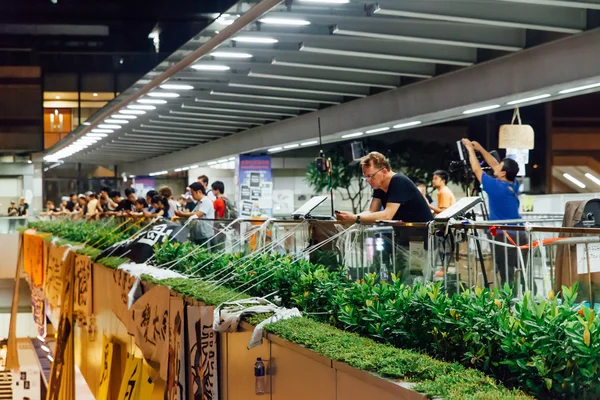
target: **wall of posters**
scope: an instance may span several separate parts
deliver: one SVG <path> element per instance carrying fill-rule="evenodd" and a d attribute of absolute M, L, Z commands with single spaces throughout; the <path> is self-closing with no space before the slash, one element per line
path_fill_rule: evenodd
<path fill-rule="evenodd" d="M 143 360 L 132 355 L 128 355 L 124 375 L 122 379 L 118 399 L 121 400 L 136 400 L 140 399 L 140 389 L 142 377 Z"/>
<path fill-rule="evenodd" d="M 238 162 L 236 172 L 239 189 L 237 200 L 237 204 L 239 216 L 243 218 L 258 217 L 268 217 L 272 216 L 273 202 L 273 183 L 271 169 L 271 156 L 247 156 L 241 155 Z"/>

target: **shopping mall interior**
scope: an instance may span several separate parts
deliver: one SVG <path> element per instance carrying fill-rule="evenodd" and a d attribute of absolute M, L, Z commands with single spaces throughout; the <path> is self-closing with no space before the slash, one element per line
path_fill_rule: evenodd
<path fill-rule="evenodd" d="M 600 399 L 600 243 L 600 0 L 127 0 L 4 0 L 0 10 L 0 251 L 0 399 L 308 399 Z"/>

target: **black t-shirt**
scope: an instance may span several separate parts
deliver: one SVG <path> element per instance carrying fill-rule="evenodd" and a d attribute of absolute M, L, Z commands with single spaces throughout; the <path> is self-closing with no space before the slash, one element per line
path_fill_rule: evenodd
<path fill-rule="evenodd" d="M 67 203 L 66 207 L 65 207 L 69 212 L 73 212 L 75 208 L 75 203 L 70 200 Z"/>
<path fill-rule="evenodd" d="M 17 212 L 17 214 L 12 214 L 11 216 L 18 215 L 18 208 L 17 208 L 13 206 L 12 206 L 8 208 L 8 214 L 10 215 L 11 213 L 12 212 L 16 210 Z"/>
<path fill-rule="evenodd" d="M 134 211 L 135 209 L 135 204 L 131 202 L 131 201 L 127 199 L 124 199 L 119 202 L 117 207 L 115 211 Z"/>
<path fill-rule="evenodd" d="M 186 211 L 192 212 L 195 209 L 196 203 L 192 201 L 190 201 L 186 203 L 185 207 Z"/>
<path fill-rule="evenodd" d="M 29 207 L 30 206 L 26 203 L 19 205 L 18 214 L 20 216 L 25 216 L 27 211 Z"/>
<path fill-rule="evenodd" d="M 400 173 L 396 173 L 391 179 L 387 192 L 380 189 L 374 190 L 373 197 L 381 200 L 384 209 L 388 202 L 400 204 L 400 206 L 392 219 L 405 222 L 428 222 L 432 220 L 433 216 L 425 199 L 413 182 L 406 176 Z"/>

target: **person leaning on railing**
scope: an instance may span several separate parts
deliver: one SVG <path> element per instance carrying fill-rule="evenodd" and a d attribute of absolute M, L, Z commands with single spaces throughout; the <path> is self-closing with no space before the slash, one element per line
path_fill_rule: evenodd
<path fill-rule="evenodd" d="M 518 196 L 519 184 L 516 178 L 519 171 L 519 165 L 514 159 L 506 158 L 499 162 L 477 142 L 466 139 L 461 139 L 469 155 L 469 161 L 474 174 L 479 182 L 481 182 L 483 191 L 487 192 L 489 205 L 489 220 L 517 220 L 521 219 L 519 211 L 520 202 Z M 508 248 L 501 246 L 495 246 L 495 261 L 503 283 L 507 282 L 514 283 L 514 272 L 518 265 L 518 258 L 517 249 L 513 247 Z M 500 242 L 514 243 L 522 245 L 527 243 L 527 238 L 524 232 L 510 231 L 505 232 L 499 231 L 494 240 Z M 476 152 L 480 153 L 493 172 L 493 176 L 485 174 L 476 156 Z M 522 259 L 527 259 L 524 253 Z"/>

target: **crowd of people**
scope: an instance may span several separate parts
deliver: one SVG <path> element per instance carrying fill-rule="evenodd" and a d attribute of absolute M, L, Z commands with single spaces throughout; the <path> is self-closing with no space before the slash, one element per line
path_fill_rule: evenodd
<path fill-rule="evenodd" d="M 170 219 L 195 215 L 199 218 L 210 219 L 235 219 L 237 215 L 232 201 L 225 194 L 224 182 L 214 181 L 210 187 L 208 176 L 202 175 L 188 187 L 185 193 L 176 198 L 171 188 L 167 186 L 147 191 L 144 196 L 137 196 L 134 188 L 127 188 L 122 192 L 104 186 L 99 193 L 89 191 L 82 194 L 71 193 L 67 196 L 62 197 L 60 205 L 56 206 L 52 200 L 47 200 L 45 211 L 40 214 L 44 216 L 69 216 L 74 219 L 96 220 L 105 216 L 113 216 L 126 215 L 142 217 L 161 217 Z M 9 210 L 9 215 L 19 215 L 23 212 L 28 213 L 28 207 L 26 203 L 15 209 L 14 202 Z M 25 200 L 21 199 L 22 205 Z"/>

